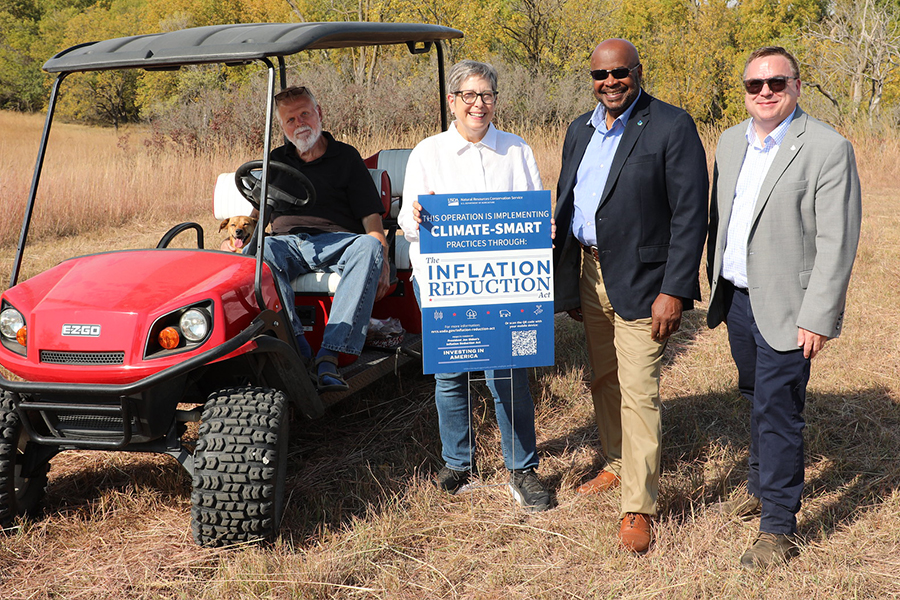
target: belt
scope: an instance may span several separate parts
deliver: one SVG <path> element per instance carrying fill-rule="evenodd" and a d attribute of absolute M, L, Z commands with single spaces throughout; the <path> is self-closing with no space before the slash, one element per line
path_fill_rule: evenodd
<path fill-rule="evenodd" d="M 582 243 L 581 246 L 584 252 L 592 256 L 595 260 L 599 262 L 599 254 L 597 246 L 589 246 Z"/>
<path fill-rule="evenodd" d="M 736 292 L 745 295 L 749 295 L 749 291 L 748 288 L 739 287 L 729 280 L 723 278 L 722 281 L 729 286 Z"/>

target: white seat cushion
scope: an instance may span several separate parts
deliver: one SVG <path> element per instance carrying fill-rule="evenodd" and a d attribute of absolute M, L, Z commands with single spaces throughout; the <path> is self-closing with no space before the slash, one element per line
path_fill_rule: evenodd
<path fill-rule="evenodd" d="M 410 242 L 405 237 L 402 231 L 398 229 L 395 239 L 394 245 L 395 257 L 394 257 L 396 269 L 401 270 L 408 270 L 412 269 L 409 257 L 409 252 Z"/>
<path fill-rule="evenodd" d="M 238 189 L 235 182 L 234 173 L 223 173 L 218 176 L 215 187 L 213 199 L 214 203 L 214 216 L 218 219 L 226 219 L 237 216 L 249 216 L 254 207 L 245 199 Z"/>
<path fill-rule="evenodd" d="M 294 279 L 291 283 L 295 293 L 311 295 L 334 295 L 341 277 L 337 273 L 329 272 L 312 272 L 300 276 Z"/>

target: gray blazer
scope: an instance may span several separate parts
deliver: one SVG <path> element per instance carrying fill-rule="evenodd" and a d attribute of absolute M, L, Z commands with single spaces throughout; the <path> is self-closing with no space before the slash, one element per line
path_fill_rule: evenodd
<path fill-rule="evenodd" d="M 765 341 L 777 351 L 797 350 L 797 327 L 831 338 L 840 335 L 848 285 L 858 243 L 861 219 L 861 192 L 853 148 L 849 142 L 829 126 L 806 114 L 798 106 L 793 120 L 763 183 L 755 208 L 748 242 L 747 271 L 750 301 L 757 325 Z M 747 147 L 745 135 L 748 120 L 723 132 L 717 147 L 713 182 L 707 255 L 707 272 L 711 286 L 708 320 L 709 327 L 715 327 L 725 319 L 725 309 L 720 281 L 726 237 L 737 181 Z"/>

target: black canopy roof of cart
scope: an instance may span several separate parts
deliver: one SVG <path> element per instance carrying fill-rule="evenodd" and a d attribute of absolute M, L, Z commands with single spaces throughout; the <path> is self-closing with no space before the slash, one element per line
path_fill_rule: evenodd
<path fill-rule="evenodd" d="M 152 69 L 171 69 L 186 65 L 217 63 L 238 64 L 267 58 L 288 56 L 304 50 L 397 44 L 414 45 L 464 37 L 462 31 L 437 25 L 405 23 L 339 22 L 235 24 L 200 27 L 162 33 L 124 37 L 74 46 L 55 55 L 44 64 L 43 69 L 51 73 L 137 68 Z"/>

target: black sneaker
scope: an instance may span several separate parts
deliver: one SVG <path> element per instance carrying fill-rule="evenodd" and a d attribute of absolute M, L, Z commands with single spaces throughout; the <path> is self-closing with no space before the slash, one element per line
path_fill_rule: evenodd
<path fill-rule="evenodd" d="M 527 510 L 532 512 L 547 511 L 550 507 L 550 495 L 548 491 L 540 481 L 533 469 L 525 469 L 511 471 L 510 488 L 512 493 L 517 502 Z"/>
<path fill-rule="evenodd" d="M 437 487 L 451 494 L 455 494 L 464 486 L 469 482 L 470 476 L 470 471 L 466 470 L 463 471 L 451 469 L 445 465 L 439 472 L 436 477 L 436 483 Z"/>

